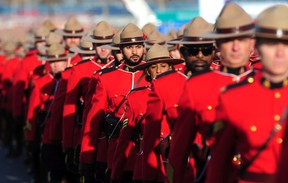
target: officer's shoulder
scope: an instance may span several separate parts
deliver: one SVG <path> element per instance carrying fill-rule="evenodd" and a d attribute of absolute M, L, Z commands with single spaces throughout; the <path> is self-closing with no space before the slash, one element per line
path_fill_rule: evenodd
<path fill-rule="evenodd" d="M 130 90 L 130 93 L 132 93 L 136 91 L 141 91 L 142 90 L 149 89 L 151 88 L 147 85 L 148 86 L 143 86 L 135 88 Z"/>
<path fill-rule="evenodd" d="M 252 73 L 248 75 L 244 80 L 237 83 L 231 84 L 225 87 L 221 90 L 222 93 L 226 93 L 232 91 L 236 89 L 238 89 L 245 86 L 252 84 L 254 81 L 254 77 L 253 79 L 254 73 Z"/>
<path fill-rule="evenodd" d="M 74 65 L 75 66 L 77 66 L 91 61 L 91 59 L 84 59 L 86 60 L 82 60 Z"/>
<path fill-rule="evenodd" d="M 118 69 L 119 68 L 115 66 L 113 67 L 105 68 L 98 70 L 94 72 L 94 76 L 96 74 L 103 75 L 109 73 Z"/>
<path fill-rule="evenodd" d="M 199 76 L 202 76 L 206 74 L 211 73 L 214 71 L 210 69 L 205 69 L 201 71 L 198 71 L 192 74 L 189 79 L 195 78 Z"/>
<path fill-rule="evenodd" d="M 157 75 L 156 79 L 163 78 L 165 76 L 167 76 L 174 73 L 178 73 L 177 72 L 176 70 L 172 70 L 165 72 L 161 74 Z"/>

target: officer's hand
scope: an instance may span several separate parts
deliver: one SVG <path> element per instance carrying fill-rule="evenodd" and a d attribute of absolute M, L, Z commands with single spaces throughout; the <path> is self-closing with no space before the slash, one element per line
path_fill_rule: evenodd
<path fill-rule="evenodd" d="M 72 148 L 68 148 L 70 149 L 66 149 L 64 150 L 65 156 L 65 163 L 67 170 L 73 173 L 78 174 L 78 170 L 79 170 L 78 166 L 74 163 L 74 149 Z"/>
<path fill-rule="evenodd" d="M 91 164 L 86 164 L 80 163 L 79 166 L 79 170 L 80 174 L 84 177 L 85 183 L 95 182 L 95 166 Z"/>

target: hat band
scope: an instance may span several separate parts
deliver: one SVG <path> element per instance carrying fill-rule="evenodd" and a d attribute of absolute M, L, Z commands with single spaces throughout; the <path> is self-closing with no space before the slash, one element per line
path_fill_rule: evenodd
<path fill-rule="evenodd" d="M 35 39 L 45 40 L 46 38 L 46 36 L 35 36 Z"/>
<path fill-rule="evenodd" d="M 62 54 L 58 55 L 50 55 L 46 57 L 48 58 L 58 58 L 65 57 L 67 55 L 65 54 Z"/>
<path fill-rule="evenodd" d="M 144 43 L 151 46 L 155 44 L 161 45 L 165 45 L 166 42 L 165 41 L 157 43 L 155 43 L 147 41 L 147 42 Z"/>
<path fill-rule="evenodd" d="M 238 33 L 249 30 L 254 28 L 254 24 L 252 23 L 247 25 L 231 28 L 216 28 L 216 32 L 220 34 L 236 33 Z"/>
<path fill-rule="evenodd" d="M 88 47 L 90 48 L 80 46 L 79 48 L 82 50 L 89 51 L 93 51 L 95 49 L 92 47 Z"/>
<path fill-rule="evenodd" d="M 214 40 L 200 37 L 188 37 L 184 36 L 182 40 L 183 41 L 193 41 L 197 42 L 204 41 L 212 41 Z"/>
<path fill-rule="evenodd" d="M 93 38 L 97 40 L 103 40 L 112 39 L 114 35 L 104 36 L 98 36 L 92 35 Z"/>
<path fill-rule="evenodd" d="M 142 41 L 144 42 L 144 38 L 142 37 L 136 37 L 132 38 L 123 38 L 119 39 L 122 40 L 119 42 L 124 43 L 129 42 L 127 43 L 131 42 Z"/>
<path fill-rule="evenodd" d="M 271 34 L 275 34 L 277 37 L 288 36 L 288 32 L 287 30 L 279 29 L 275 29 L 263 28 L 257 27 L 256 29 L 256 33 L 262 33 Z"/>
<path fill-rule="evenodd" d="M 161 59 L 171 59 L 171 57 L 159 57 L 150 59 L 149 58 L 149 62 Z"/>
<path fill-rule="evenodd" d="M 83 31 L 83 29 L 77 30 L 65 30 L 64 28 L 64 32 L 67 33 L 75 34 L 78 33 L 82 33 Z"/>

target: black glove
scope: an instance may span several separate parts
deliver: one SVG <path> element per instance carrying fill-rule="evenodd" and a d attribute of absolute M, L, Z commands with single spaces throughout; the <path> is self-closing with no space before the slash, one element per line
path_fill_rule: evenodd
<path fill-rule="evenodd" d="M 64 150 L 65 156 L 65 165 L 67 170 L 73 173 L 78 174 L 79 172 L 78 173 L 79 168 L 78 167 L 74 162 L 74 149 L 72 148 L 68 148 L 70 149 L 66 149 Z"/>
<path fill-rule="evenodd" d="M 91 183 L 89 182 L 94 183 L 95 181 L 95 166 L 91 164 L 86 164 L 80 163 L 79 166 L 79 170 L 80 174 L 85 178 L 81 178 L 85 180 L 84 182 L 87 183 Z"/>

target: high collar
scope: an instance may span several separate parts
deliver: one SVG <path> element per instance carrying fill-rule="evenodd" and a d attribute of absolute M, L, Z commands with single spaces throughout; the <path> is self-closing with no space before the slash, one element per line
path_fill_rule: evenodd
<path fill-rule="evenodd" d="M 226 73 L 232 74 L 239 75 L 247 71 L 248 70 L 246 66 L 236 67 L 238 68 L 233 68 L 226 66 L 221 65 L 220 67 L 220 71 Z"/>
<path fill-rule="evenodd" d="M 288 86 L 288 78 L 287 78 L 284 80 L 280 82 L 275 83 L 275 82 L 270 81 L 267 79 L 263 77 L 262 79 L 261 77 L 261 83 L 264 87 L 268 88 L 273 89 L 279 88 L 286 87 Z"/>

